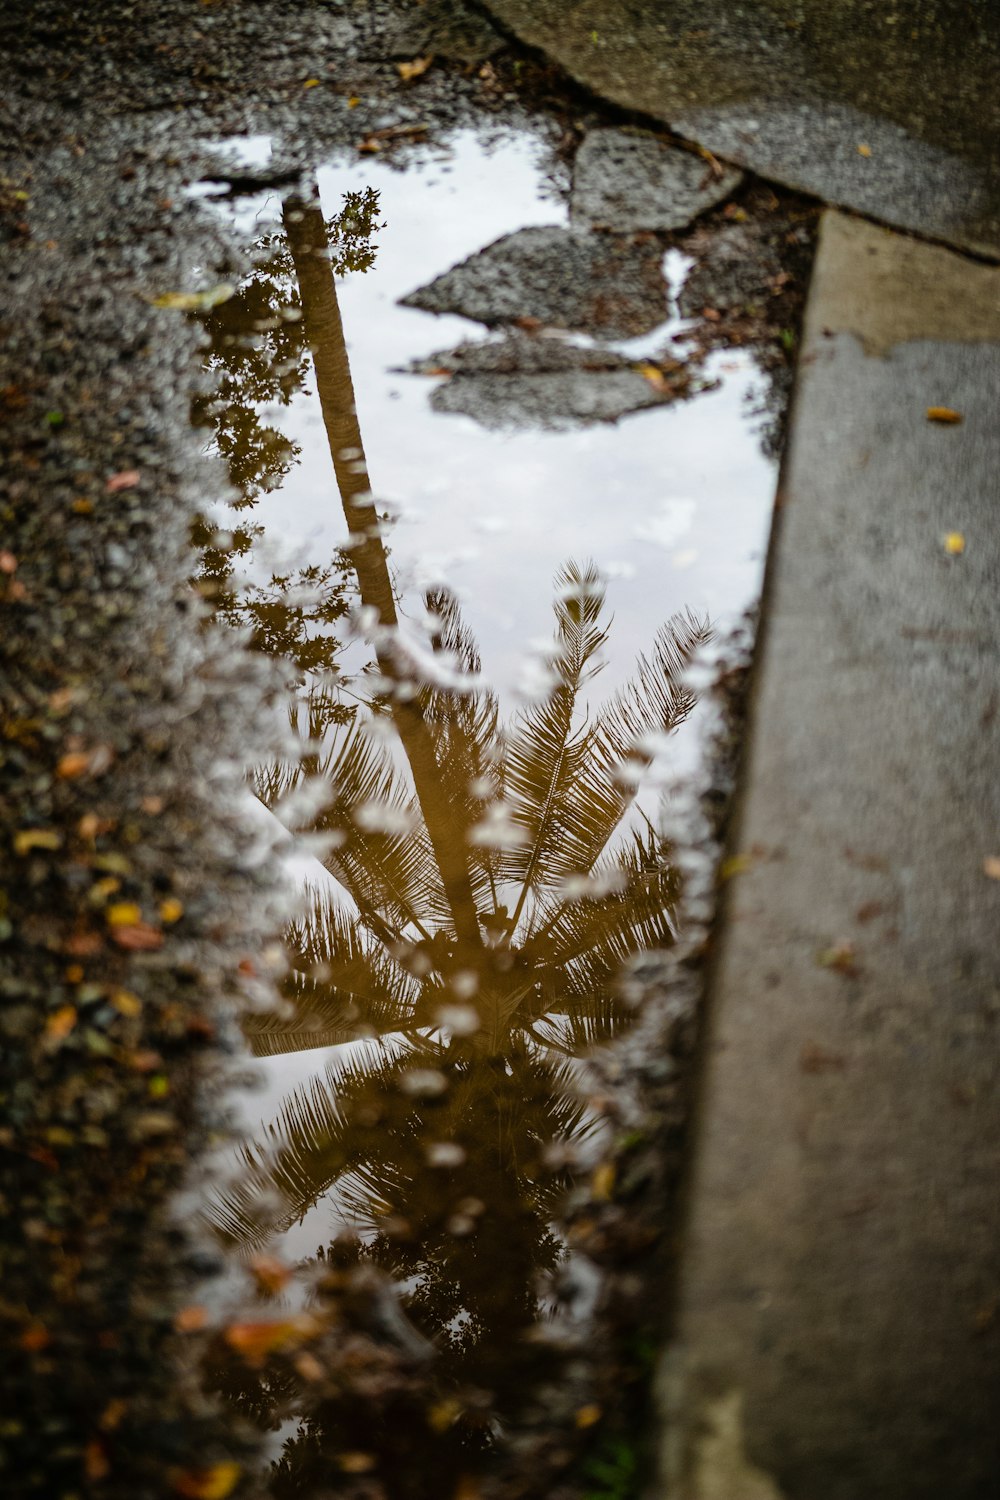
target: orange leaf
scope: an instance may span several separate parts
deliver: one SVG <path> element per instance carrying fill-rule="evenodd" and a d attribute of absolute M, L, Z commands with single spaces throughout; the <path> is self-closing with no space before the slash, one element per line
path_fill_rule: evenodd
<path fill-rule="evenodd" d="M 297 1344 L 317 1332 L 318 1324 L 311 1315 L 301 1314 L 285 1320 L 236 1323 L 225 1329 L 224 1340 L 251 1365 L 259 1365 L 268 1354 Z"/>
<path fill-rule="evenodd" d="M 45 1029 L 46 1042 L 51 1046 L 55 1046 L 73 1030 L 77 1022 L 77 1011 L 73 1005 L 64 1005 L 47 1018 Z"/>
<path fill-rule="evenodd" d="M 64 779 L 70 779 L 78 777 L 84 774 L 88 768 L 90 760 L 89 752 L 70 752 L 61 757 L 57 765 L 56 772 L 57 776 Z"/>
<path fill-rule="evenodd" d="M 929 406 L 926 412 L 927 419 L 933 422 L 945 424 L 959 424 L 964 420 L 962 414 L 955 410 L 944 406 Z"/>
<path fill-rule="evenodd" d="M 22 1349 L 29 1352 L 36 1352 L 46 1348 L 51 1341 L 51 1336 L 46 1328 L 38 1323 L 33 1323 L 26 1328 L 19 1338 L 19 1343 Z"/>
<path fill-rule="evenodd" d="M 173 1488 L 188 1500 L 226 1500 L 238 1481 L 241 1473 L 240 1465 L 232 1462 L 224 1462 L 202 1469 L 175 1472 L 172 1478 Z"/>

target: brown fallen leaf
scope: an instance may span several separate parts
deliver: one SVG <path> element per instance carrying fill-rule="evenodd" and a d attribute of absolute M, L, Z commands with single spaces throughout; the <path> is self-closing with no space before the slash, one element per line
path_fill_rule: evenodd
<path fill-rule="evenodd" d="M 208 1322 L 208 1313 L 205 1307 L 198 1305 L 191 1305 L 180 1309 L 174 1318 L 174 1327 L 177 1332 L 188 1333 L 200 1331 L 205 1328 Z"/>
<path fill-rule="evenodd" d="M 16 557 L 11 552 L 4 550 L 0 550 L 0 573 L 11 575 L 16 571 L 18 564 Z"/>
<path fill-rule="evenodd" d="M 852 943 L 841 942 L 819 952 L 816 961 L 822 967 L 828 968 L 848 978 L 858 978 L 861 972 L 856 960 L 856 952 Z"/>
<path fill-rule="evenodd" d="M 804 1072 L 814 1074 L 831 1071 L 842 1071 L 847 1063 L 845 1057 L 841 1054 L 825 1048 L 814 1042 L 806 1042 L 801 1049 L 799 1060 L 800 1069 Z"/>
<path fill-rule="evenodd" d="M 38 1352 L 47 1347 L 51 1340 L 51 1336 L 47 1329 L 40 1323 L 33 1323 L 24 1329 L 18 1340 L 20 1347 L 27 1352 Z"/>
<path fill-rule="evenodd" d="M 433 55 L 428 54 L 409 61 L 403 61 L 396 64 L 397 71 L 402 81 L 407 82 L 422 76 L 431 66 L 433 62 Z"/>
<path fill-rule="evenodd" d="M 154 951 L 163 946 L 164 938 L 162 931 L 142 922 L 129 925 L 112 927 L 111 937 L 115 944 L 122 949 L 133 951 Z"/>
<path fill-rule="evenodd" d="M 311 1383 L 315 1383 L 323 1379 L 325 1373 L 323 1367 L 315 1357 L 307 1352 L 302 1352 L 293 1359 L 293 1366 L 301 1378 Z"/>
<path fill-rule="evenodd" d="M 110 1466 L 104 1444 L 100 1439 L 91 1439 L 86 1445 L 84 1452 L 84 1470 L 86 1477 L 90 1483 L 97 1483 L 106 1478 L 110 1470 Z"/>
<path fill-rule="evenodd" d="M 141 480 L 141 472 L 133 469 L 119 472 L 110 476 L 106 483 L 106 492 L 113 493 L 132 488 L 139 484 Z"/>
<path fill-rule="evenodd" d="M 603 1414 L 600 1406 L 595 1403 L 590 1403 L 579 1408 L 575 1413 L 575 1424 L 578 1429 L 585 1430 L 593 1426 L 600 1421 Z"/>
<path fill-rule="evenodd" d="M 1000 856 L 987 856 L 983 861 L 983 873 L 989 878 L 996 880 L 1000 880 Z"/>
<path fill-rule="evenodd" d="M 78 958 L 84 958 L 91 957 L 100 952 L 103 946 L 103 940 L 101 934 L 93 931 L 79 931 L 68 936 L 62 946 L 62 951 L 67 955 Z"/>
<path fill-rule="evenodd" d="M 128 1403 L 122 1398 L 113 1398 L 106 1407 L 99 1420 L 99 1426 L 104 1431 L 113 1431 L 118 1428 L 128 1409 Z"/>
<path fill-rule="evenodd" d="M 266 1295 L 273 1295 L 280 1291 L 288 1281 L 292 1273 L 291 1268 L 275 1256 L 261 1254 L 250 1260 L 248 1266 L 260 1291 Z"/>
<path fill-rule="evenodd" d="M 929 406 L 926 411 L 927 421 L 943 424 L 954 425 L 962 423 L 964 419 L 961 413 L 951 408 L 943 406 Z"/>

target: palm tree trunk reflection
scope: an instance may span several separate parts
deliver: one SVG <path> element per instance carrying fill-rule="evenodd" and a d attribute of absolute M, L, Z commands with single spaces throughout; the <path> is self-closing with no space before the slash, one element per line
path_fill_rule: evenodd
<path fill-rule="evenodd" d="M 467 867 L 466 830 L 458 825 L 439 771 L 433 742 L 418 705 L 408 696 L 413 680 L 383 632 L 399 626 L 394 597 L 378 516 L 371 493 L 345 338 L 328 251 L 325 223 L 318 202 L 292 197 L 283 204 L 283 219 L 299 284 L 304 322 L 312 352 L 323 418 L 349 533 L 354 539 L 348 549 L 357 572 L 362 603 L 375 610 L 381 628 L 376 637 L 376 655 L 381 672 L 396 688 L 391 697 L 393 719 L 411 769 L 415 790 L 448 898 L 458 944 L 468 952 L 459 955 L 459 963 L 474 962 L 483 943 Z"/>
<path fill-rule="evenodd" d="M 608 635 L 597 568 L 567 564 L 558 577 L 550 684 L 504 726 L 491 691 L 461 692 L 421 679 L 395 636 L 400 618 L 369 480 L 323 217 L 317 201 L 293 198 L 283 212 L 329 446 L 346 519 L 362 603 L 377 612 L 376 657 L 413 786 L 404 790 L 391 757 L 359 721 L 345 729 L 326 766 L 336 799 L 326 825 L 344 836 L 328 866 L 353 897 L 360 923 L 333 907 L 318 911 L 296 936 L 302 962 L 284 989 L 295 1014 L 247 1026 L 259 1055 L 324 1046 L 352 1017 L 384 1044 L 358 1049 L 290 1097 L 260 1143 L 245 1148 L 243 1178 L 218 1195 L 210 1216 L 221 1238 L 252 1249 L 298 1220 L 334 1188 L 341 1212 L 365 1238 L 364 1245 L 321 1253 L 318 1264 L 373 1262 L 406 1287 L 407 1312 L 438 1353 L 437 1386 L 461 1417 L 447 1438 L 454 1478 L 467 1447 L 485 1443 L 491 1423 L 514 1415 L 531 1397 L 525 1332 L 540 1315 L 539 1275 L 552 1276 L 564 1251 L 551 1226 L 570 1173 L 548 1157 L 552 1143 L 579 1140 L 593 1124 L 572 1087 L 575 1053 L 612 1035 L 627 1011 L 618 976 L 630 956 L 671 944 L 677 876 L 648 821 L 629 822 L 635 779 L 694 705 L 684 671 L 711 633 L 707 623 L 682 614 L 665 625 L 632 681 L 595 714 L 584 701 Z M 288 1445 L 275 1481 L 277 1493 L 321 1491 L 330 1454 L 370 1427 L 384 1477 L 397 1465 L 391 1494 L 437 1495 L 434 1447 L 421 1416 L 397 1432 L 346 1388 L 334 1399 L 305 1384 L 300 1435 Z M 388 805 L 419 808 L 420 829 L 379 846 L 358 824 L 358 804 L 375 791 Z M 479 657 L 453 599 L 433 600 L 444 644 L 473 678 Z M 295 1385 L 294 1369 L 278 1360 L 268 1378 Z M 426 1449 L 415 1471 L 404 1455 Z"/>

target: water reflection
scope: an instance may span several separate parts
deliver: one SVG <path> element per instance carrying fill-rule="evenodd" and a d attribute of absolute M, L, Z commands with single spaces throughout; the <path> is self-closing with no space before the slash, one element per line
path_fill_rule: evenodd
<path fill-rule="evenodd" d="M 260 392 L 292 392 L 310 355 L 348 540 L 326 567 L 235 593 L 226 569 L 245 541 L 208 547 L 202 581 L 224 618 L 250 626 L 259 647 L 282 653 L 295 669 L 302 757 L 256 771 L 257 792 L 269 806 L 300 809 L 298 828 L 325 839 L 327 884 L 313 893 L 310 912 L 289 934 L 292 965 L 283 986 L 284 1011 L 249 1018 L 246 1031 L 258 1056 L 337 1048 L 313 1079 L 290 1094 L 259 1140 L 245 1148 L 242 1175 L 216 1198 L 210 1217 L 220 1237 L 252 1254 L 326 1202 L 337 1234 L 303 1268 L 312 1312 L 282 1316 L 239 1342 L 244 1364 L 220 1367 L 215 1376 L 242 1409 L 266 1425 L 297 1419 L 272 1479 L 275 1494 L 322 1493 L 335 1473 L 372 1475 L 389 1495 L 446 1495 L 530 1403 L 546 1363 L 531 1335 L 548 1316 L 565 1247 L 553 1224 L 579 1150 L 598 1122 L 574 1086 L 579 1051 L 613 1036 L 633 1007 L 628 959 L 672 944 L 677 876 L 638 792 L 644 776 L 694 705 L 684 673 L 711 635 L 706 621 L 685 613 L 666 623 L 628 681 L 602 703 L 591 703 L 610 630 L 601 575 L 593 564 L 566 562 L 555 582 L 553 637 L 529 703 L 508 715 L 487 680 L 457 599 L 443 588 L 427 594 L 420 628 L 403 614 L 369 477 L 337 295 L 337 251 L 316 198 L 288 198 L 264 268 L 212 321 L 211 357 L 225 372 L 217 404 L 207 412 L 248 511 L 295 453 L 256 424 Z M 247 323 L 263 337 L 250 361 L 239 343 Z M 378 221 L 378 204 L 369 199 L 362 256 Z"/>

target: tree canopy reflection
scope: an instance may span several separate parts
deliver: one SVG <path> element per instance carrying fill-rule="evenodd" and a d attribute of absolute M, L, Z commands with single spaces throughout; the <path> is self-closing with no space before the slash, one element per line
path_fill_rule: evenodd
<path fill-rule="evenodd" d="M 595 709 L 588 703 L 609 631 L 602 582 L 593 564 L 567 563 L 556 578 L 553 639 L 539 693 L 510 717 L 503 714 L 455 598 L 442 590 L 424 600 L 431 624 L 423 642 L 404 629 L 367 469 L 323 216 L 315 199 L 292 198 L 282 213 L 305 345 L 309 348 L 348 536 L 343 553 L 376 671 L 348 723 L 329 710 L 337 683 L 306 679 L 303 721 L 314 730 L 300 761 L 258 771 L 257 790 L 271 806 L 306 786 L 325 788 L 324 804 L 306 826 L 326 837 L 329 886 L 314 893 L 308 915 L 291 929 L 283 1011 L 246 1021 L 252 1047 L 259 1056 L 338 1047 L 309 1083 L 291 1093 L 260 1139 L 244 1148 L 242 1173 L 214 1202 L 210 1218 L 221 1238 L 248 1251 L 261 1248 L 325 1201 L 342 1233 L 312 1264 L 325 1297 L 334 1297 L 346 1267 L 375 1266 L 395 1280 L 410 1329 L 433 1352 L 433 1397 L 418 1421 L 393 1418 L 398 1390 L 366 1403 L 351 1388 L 298 1379 L 280 1359 L 259 1376 L 226 1379 L 246 1410 L 267 1413 L 261 1390 L 300 1422 L 273 1476 L 275 1493 L 296 1495 L 330 1483 L 337 1453 L 370 1444 L 391 1494 L 433 1494 L 529 1402 L 537 1356 L 530 1343 L 565 1249 L 553 1227 L 559 1198 L 571 1180 L 573 1153 L 596 1123 L 573 1085 L 580 1050 L 610 1038 L 630 1010 L 626 965 L 632 956 L 671 945 L 678 883 L 668 852 L 635 796 L 644 773 L 693 705 L 685 670 L 710 633 L 706 622 L 680 614 L 663 627 L 629 684 Z"/>

